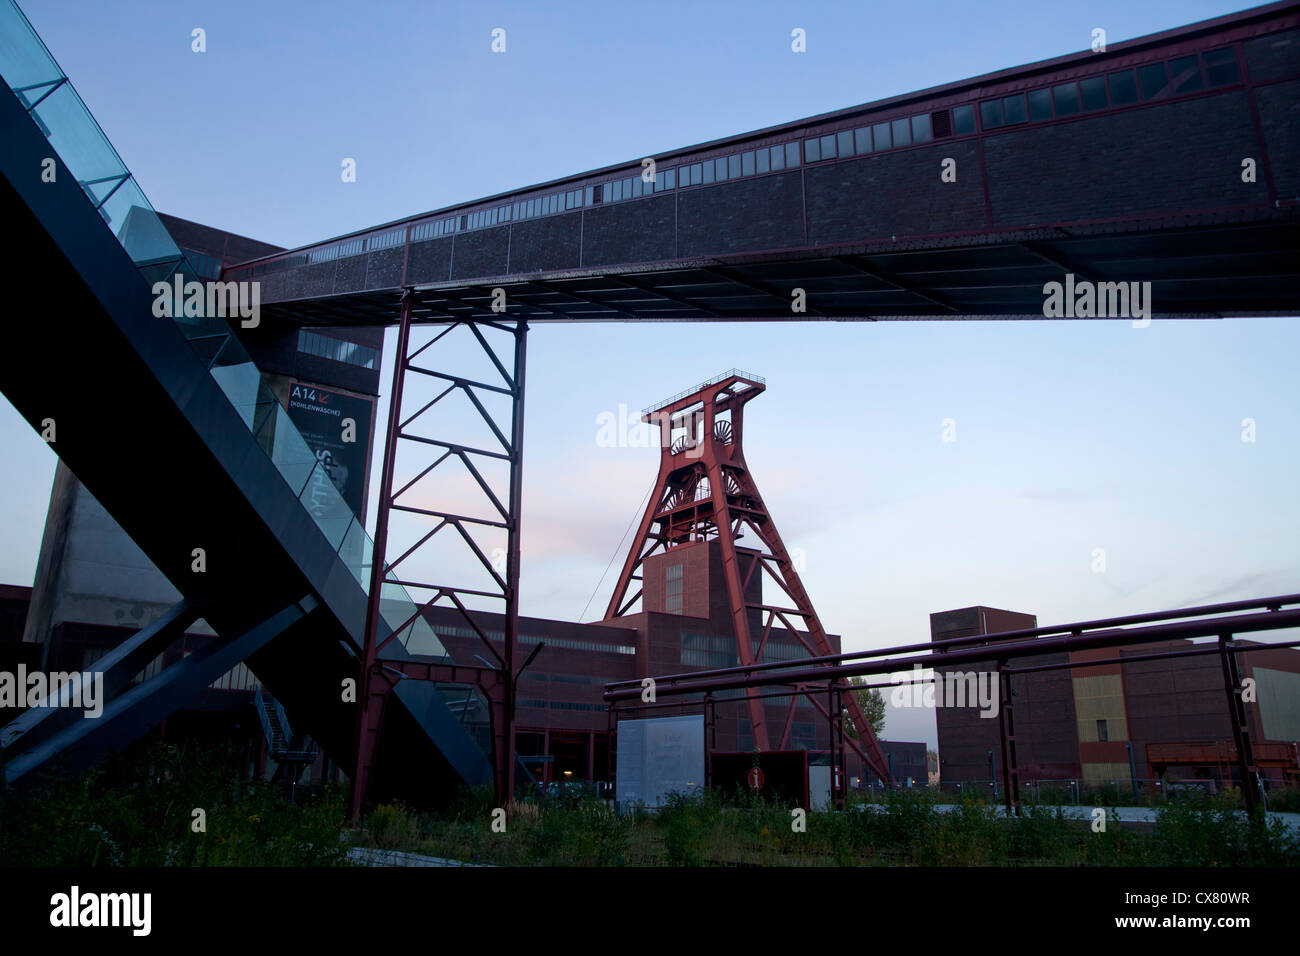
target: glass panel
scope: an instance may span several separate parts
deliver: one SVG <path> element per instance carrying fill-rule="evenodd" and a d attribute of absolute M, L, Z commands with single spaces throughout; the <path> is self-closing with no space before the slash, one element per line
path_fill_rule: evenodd
<path fill-rule="evenodd" d="M 776 172 L 785 168 L 785 147 L 779 145 L 771 148 L 770 152 L 771 164 L 771 169 Z"/>
<path fill-rule="evenodd" d="M 300 494 L 316 463 L 315 456 L 288 417 L 283 408 L 277 407 L 274 418 L 271 459 L 296 496 Z"/>
<path fill-rule="evenodd" d="M 1170 63 L 1170 69 L 1173 77 L 1174 93 L 1179 94 L 1193 92 L 1201 90 L 1203 86 L 1198 57 L 1194 55 L 1174 59 Z"/>
<path fill-rule="evenodd" d="M 746 176 L 754 175 L 755 171 L 755 155 L 753 151 L 748 151 L 741 154 L 741 175 Z"/>
<path fill-rule="evenodd" d="M 338 550 L 354 517 L 331 476 L 334 461 L 328 452 L 323 451 L 318 454 L 317 463 L 299 496 L 299 499 L 329 542 L 333 550 Z"/>
<path fill-rule="evenodd" d="M 714 182 L 714 176 L 715 166 L 714 161 L 710 160 L 702 163 L 702 180 L 703 184 L 710 184 Z"/>
<path fill-rule="evenodd" d="M 933 137 L 931 125 L 931 117 L 929 113 L 913 116 L 911 119 L 913 142 L 919 143 L 931 141 Z"/>
<path fill-rule="evenodd" d="M 1025 98 L 1021 93 L 1007 97 L 1002 100 L 1004 120 L 1007 125 L 1019 124 L 1027 121 Z"/>
<path fill-rule="evenodd" d="M 875 150 L 887 149 L 891 148 L 892 140 L 890 133 L 890 124 L 886 123 L 882 123 L 873 125 L 873 141 Z"/>
<path fill-rule="evenodd" d="M 973 106 L 960 106 L 953 109 L 954 133 L 958 135 L 975 133 L 974 110 Z M 876 148 L 882 148 L 877 143 Z"/>
<path fill-rule="evenodd" d="M 756 173 L 761 174 L 766 173 L 770 171 L 770 149 L 764 148 L 756 151 L 755 155 L 756 165 Z"/>
<path fill-rule="evenodd" d="M 714 161 L 715 169 L 715 179 L 718 181 L 725 181 L 728 177 L 727 161 L 726 157 L 719 157 Z"/>
<path fill-rule="evenodd" d="M 1238 82 L 1239 76 L 1235 54 L 1233 48 L 1222 48 L 1222 49 L 1206 52 L 1203 57 L 1208 85 L 1214 87 L 1232 84 Z"/>
<path fill-rule="evenodd" d="M 4 78 L 12 89 L 56 82 L 65 76 L 23 14 L 13 3 L 0 4 L 0 61 Z M 32 99 L 38 98 L 42 91 L 32 91 Z"/>
<path fill-rule="evenodd" d="M 820 140 L 815 138 L 805 140 L 804 144 L 805 148 L 805 162 L 815 162 L 821 160 Z"/>
<path fill-rule="evenodd" d="M 1078 89 L 1076 83 L 1067 83 L 1053 87 L 1053 100 L 1057 117 L 1077 114 L 1080 110 Z"/>
<path fill-rule="evenodd" d="M 853 132 L 850 130 L 841 131 L 836 134 L 837 144 L 837 155 L 842 158 L 854 155 L 853 138 Z"/>
<path fill-rule="evenodd" d="M 675 189 L 676 169 L 668 169 L 664 175 L 665 179 L 665 188 L 670 189 Z"/>
<path fill-rule="evenodd" d="M 858 154 L 869 153 L 872 149 L 870 127 L 862 127 L 854 131 L 855 145 L 855 152 Z"/>
<path fill-rule="evenodd" d="M 820 151 L 822 160 L 836 158 L 837 154 L 836 147 L 836 138 L 834 134 L 827 134 L 820 137 Z"/>
<path fill-rule="evenodd" d="M 1138 95 L 1133 73 L 1130 69 L 1121 72 L 1111 73 L 1108 77 L 1111 104 L 1116 106 L 1134 103 L 1138 102 Z"/>
<path fill-rule="evenodd" d="M 1138 78 L 1143 100 L 1148 101 L 1161 98 L 1168 95 L 1168 81 L 1165 64 L 1163 62 L 1138 68 Z"/>
<path fill-rule="evenodd" d="M 785 144 L 785 166 L 788 168 L 794 168 L 800 165 L 798 144 L 794 142 Z"/>
<path fill-rule="evenodd" d="M 727 174 L 729 178 L 738 178 L 741 173 L 741 166 L 739 153 L 727 157 Z"/>
<path fill-rule="evenodd" d="M 632 180 L 632 197 L 636 198 L 642 196 L 644 184 L 640 175 Z"/>
<path fill-rule="evenodd" d="M 1106 108 L 1107 102 L 1105 79 L 1101 77 L 1091 77 L 1080 81 L 1080 87 L 1083 109 L 1087 112 Z"/>
<path fill-rule="evenodd" d="M 894 147 L 898 147 L 910 145 L 911 141 L 910 128 L 910 124 L 908 119 L 905 118 L 892 121 L 892 127 L 893 143 Z"/>
<path fill-rule="evenodd" d="M 998 128 L 1002 125 L 1002 119 L 1001 102 L 997 100 L 990 100 L 980 103 L 982 129 L 987 130 Z"/>
<path fill-rule="evenodd" d="M 261 398 L 260 389 L 262 385 L 261 374 L 255 365 L 250 361 L 245 363 L 228 365 L 213 368 L 210 373 L 230 402 L 240 414 L 246 427 L 252 430 L 255 426 L 254 411 Z"/>

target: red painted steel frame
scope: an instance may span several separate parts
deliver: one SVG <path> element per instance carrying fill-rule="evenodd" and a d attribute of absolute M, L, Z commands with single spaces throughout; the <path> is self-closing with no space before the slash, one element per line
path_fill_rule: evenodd
<path fill-rule="evenodd" d="M 516 654 L 518 639 L 519 538 L 522 488 L 522 453 L 527 324 L 524 320 L 502 321 L 500 317 L 452 321 L 431 340 L 411 353 L 410 336 L 414 312 L 421 307 L 416 293 L 408 288 L 402 300 L 374 544 L 356 726 L 356 752 L 351 805 L 353 819 L 359 818 L 371 772 L 387 696 L 402 678 L 475 685 L 489 703 L 493 742 L 493 765 L 498 805 L 510 808 L 514 791 Z M 442 598 L 457 608 L 499 667 L 469 667 L 423 658 L 408 661 L 380 660 L 380 651 Z M 466 546 L 466 555 L 479 561 L 499 588 L 499 592 L 403 580 L 395 570 L 448 525 L 455 529 Z M 431 511 L 397 503 L 400 496 L 451 456 L 461 459 L 501 520 L 491 520 Z M 407 427 L 454 390 L 461 388 L 504 448 L 500 453 L 408 434 Z M 430 370 L 416 364 L 415 360 L 458 325 L 468 327 L 505 384 L 484 383 Z M 432 595 L 418 605 L 414 614 L 381 640 L 378 635 L 383 584 L 396 584 Z M 439 522 L 394 562 L 387 561 L 390 515 L 394 509 Z M 500 655 L 463 602 L 463 596 L 500 599 L 504 604 L 504 648 Z M 443 453 L 399 489 L 393 488 L 398 441 L 405 439 Z M 450 382 L 440 395 L 404 419 L 401 414 L 404 385 L 408 371 Z M 504 528 L 507 538 L 504 578 L 493 567 L 467 526 Z M 503 505 L 472 463 L 472 456 L 485 456 L 509 462 L 508 501 Z M 476 388 L 506 395 L 512 400 L 508 439 L 475 393 Z M 506 370 L 484 337 L 482 327 L 508 333 L 513 337 L 513 370 Z"/>
<path fill-rule="evenodd" d="M 658 550 L 697 540 L 718 541 L 739 659 L 743 668 L 761 664 L 768 637 L 777 619 L 816 658 L 832 655 L 832 647 L 745 462 L 742 447 L 744 406 L 766 389 L 764 383 L 734 372 L 644 413 L 641 420 L 660 426 L 661 462 L 657 480 L 607 608 L 606 620 L 623 615 L 640 594 L 626 595 L 643 561 Z M 855 694 L 848 694 L 849 715 L 860 735 L 849 743 L 882 780 L 888 778 L 887 761 Z M 764 716 L 764 706 L 752 688 L 745 689 L 755 747 L 762 752 L 786 747 L 790 731 L 788 720 L 776 749 L 772 747 Z M 794 606 L 790 607 L 746 602 L 745 590 L 756 571 L 766 573 Z M 768 551 L 745 550 L 743 557 L 735 543 L 743 525 L 749 527 Z M 767 613 L 762 636 L 755 648 L 749 622 L 751 609 Z M 686 425 L 686 437 L 672 442 L 672 430 Z M 795 627 L 789 618 L 801 618 L 805 631 Z"/>

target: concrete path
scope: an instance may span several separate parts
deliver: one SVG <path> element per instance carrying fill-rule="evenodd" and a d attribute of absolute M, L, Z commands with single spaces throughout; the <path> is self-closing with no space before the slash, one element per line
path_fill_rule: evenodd
<path fill-rule="evenodd" d="M 347 860 L 354 865 L 377 867 L 479 867 L 485 864 L 472 864 L 444 858 L 440 858 L 399 851 L 370 848 L 352 848 L 348 854 Z"/>

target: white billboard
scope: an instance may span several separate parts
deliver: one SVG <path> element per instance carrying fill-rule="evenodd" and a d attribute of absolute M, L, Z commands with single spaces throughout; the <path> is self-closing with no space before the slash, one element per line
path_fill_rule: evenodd
<path fill-rule="evenodd" d="M 704 789 L 704 715 L 619 720 L 617 731 L 616 798 L 621 805 L 661 806 L 668 794 L 675 792 L 693 792 Z"/>

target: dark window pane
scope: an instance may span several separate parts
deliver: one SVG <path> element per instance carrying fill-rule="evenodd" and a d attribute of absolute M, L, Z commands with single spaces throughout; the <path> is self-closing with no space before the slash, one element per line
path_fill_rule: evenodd
<path fill-rule="evenodd" d="M 882 123 L 873 125 L 873 137 L 874 147 L 877 151 L 891 148 L 892 142 L 889 123 Z"/>
<path fill-rule="evenodd" d="M 910 125 L 908 119 L 904 118 L 892 122 L 893 145 L 896 147 L 911 145 Z"/>
<path fill-rule="evenodd" d="M 664 175 L 665 177 L 665 189 L 671 189 L 675 188 L 676 173 L 676 169 L 668 169 Z"/>
<path fill-rule="evenodd" d="M 774 171 L 785 169 L 785 146 L 778 145 L 771 148 L 770 152 L 771 156 L 771 167 Z"/>
<path fill-rule="evenodd" d="M 1027 116 L 1024 96 L 1020 93 L 1003 99 L 1004 121 L 1008 125 L 1027 122 Z"/>
<path fill-rule="evenodd" d="M 1143 100 L 1148 101 L 1168 95 L 1168 81 L 1164 62 L 1138 68 L 1138 78 Z"/>
<path fill-rule="evenodd" d="M 625 200 L 632 197 L 632 184 L 634 180 L 640 177 L 633 177 L 624 180 L 624 191 L 623 195 Z"/>
<path fill-rule="evenodd" d="M 747 176 L 755 174 L 755 156 L 753 151 L 747 151 L 741 155 L 741 174 Z"/>
<path fill-rule="evenodd" d="M 841 158 L 852 156 L 854 152 L 853 143 L 853 132 L 849 130 L 837 132 L 837 155 Z"/>
<path fill-rule="evenodd" d="M 714 161 L 710 160 L 702 163 L 703 175 L 702 182 L 705 184 L 710 184 L 714 182 L 714 178 L 715 166 Z"/>
<path fill-rule="evenodd" d="M 1034 121 L 1041 121 L 1053 119 L 1053 114 L 1050 90 L 1044 88 L 1028 92 L 1028 104 L 1030 118 Z"/>
<path fill-rule="evenodd" d="M 1057 117 L 1077 114 L 1080 110 L 1078 89 L 1075 83 L 1067 83 L 1053 87 L 1053 98 Z"/>
<path fill-rule="evenodd" d="M 741 164 L 739 154 L 733 154 L 727 158 L 728 178 L 736 178 L 740 176 L 741 172 Z"/>
<path fill-rule="evenodd" d="M 815 162 L 821 160 L 820 139 L 813 138 L 804 141 L 805 151 L 805 162 Z"/>
<path fill-rule="evenodd" d="M 1083 108 L 1086 112 L 1106 108 L 1107 104 L 1105 81 L 1104 77 L 1092 77 L 1080 81 L 1080 88 Z"/>
<path fill-rule="evenodd" d="M 1198 91 L 1202 89 L 1203 85 L 1198 58 L 1194 55 L 1175 59 L 1170 62 L 1170 66 L 1174 85 L 1174 93 L 1179 94 Z"/>
<path fill-rule="evenodd" d="M 632 182 L 632 197 L 640 197 L 643 192 L 643 182 L 641 176 L 636 176 Z"/>
<path fill-rule="evenodd" d="M 785 163 L 787 168 L 794 168 L 800 166 L 798 143 L 791 142 L 786 144 L 785 148 L 786 152 Z"/>
<path fill-rule="evenodd" d="M 929 113 L 911 117 L 912 135 L 913 141 L 918 143 L 931 141 L 933 137 L 931 126 L 931 118 Z"/>
<path fill-rule="evenodd" d="M 1111 73 L 1108 78 L 1111 104 L 1115 106 L 1131 104 L 1138 101 L 1136 85 L 1133 74 L 1131 70 L 1126 70 L 1121 72 Z"/>
<path fill-rule="evenodd" d="M 623 198 L 623 180 L 614 181 L 613 201 L 621 201 Z"/>
<path fill-rule="evenodd" d="M 973 106 L 961 106 L 953 109 L 953 116 L 954 132 L 958 135 L 975 133 L 974 112 Z"/>
<path fill-rule="evenodd" d="M 836 144 L 836 138 L 834 134 L 828 134 L 820 137 L 820 144 L 821 158 L 824 160 L 837 157 Z"/>
<path fill-rule="evenodd" d="M 704 180 L 704 169 L 708 164 L 697 163 L 692 166 L 692 185 L 700 185 Z"/>
<path fill-rule="evenodd" d="M 1002 125 L 1001 102 L 997 100 L 984 101 L 980 104 L 981 114 L 981 124 L 983 129 L 988 130 L 997 128 Z"/>
<path fill-rule="evenodd" d="M 770 171 L 770 149 L 764 148 L 757 151 L 755 155 L 756 163 L 756 171 L 759 175 Z"/>
<path fill-rule="evenodd" d="M 723 181 L 728 178 L 727 157 L 720 157 L 715 159 L 714 163 L 715 167 L 715 177 L 716 181 Z"/>
<path fill-rule="evenodd" d="M 854 134 L 855 140 L 855 151 L 859 154 L 868 153 L 872 150 L 871 141 L 871 134 L 870 127 L 865 127 L 855 130 Z"/>
<path fill-rule="evenodd" d="M 1203 58 L 1208 85 L 1212 87 L 1227 85 L 1238 82 L 1239 78 L 1235 53 L 1232 48 L 1223 48 L 1203 54 Z"/>

